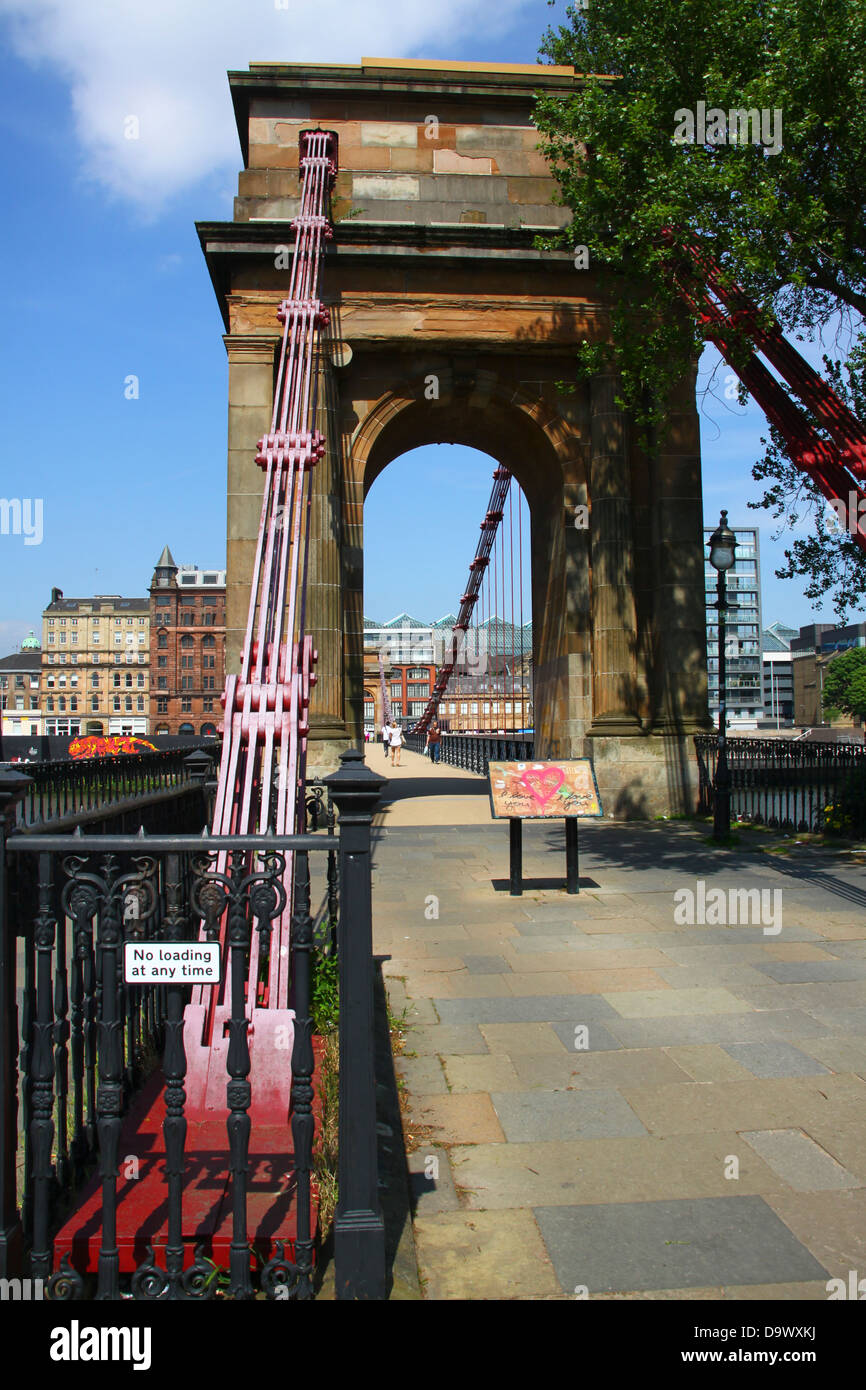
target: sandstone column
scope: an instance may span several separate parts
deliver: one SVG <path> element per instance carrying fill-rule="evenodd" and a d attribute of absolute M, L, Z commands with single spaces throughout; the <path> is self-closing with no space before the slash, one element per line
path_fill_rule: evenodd
<path fill-rule="evenodd" d="M 275 350 L 280 338 L 271 334 L 232 334 L 224 336 L 229 365 L 226 636 L 226 673 L 239 672 L 241 648 L 246 628 L 251 580 L 262 507 L 264 474 L 254 461 L 258 438 L 269 431 L 273 406 Z"/>
<path fill-rule="evenodd" d="M 654 620 L 657 663 L 653 681 L 654 732 L 692 734 L 710 729 L 707 694 L 703 521 L 698 420 L 693 408 L 694 379 L 683 384 L 678 399 L 671 403 L 670 430 L 659 457 L 650 462 L 652 543 L 655 561 Z"/>
<path fill-rule="evenodd" d="M 640 699 L 636 661 L 637 632 L 633 591 L 634 569 L 631 496 L 626 420 L 615 404 L 616 378 L 607 374 L 593 378 L 591 385 L 591 505 L 590 546 L 592 561 L 593 684 L 593 722 L 589 733 L 601 735 L 629 735 L 641 732 Z"/>
<path fill-rule="evenodd" d="M 340 587 L 340 540 L 341 536 L 340 459 L 341 442 L 336 380 L 330 364 L 325 358 L 319 368 L 319 397 L 316 426 L 326 439 L 326 453 L 313 470 L 307 605 L 307 630 L 319 655 L 316 667 L 317 682 L 312 692 L 308 765 L 311 775 L 332 771 L 339 765 L 339 753 L 347 746 L 342 697 L 343 675 L 342 605 Z"/>

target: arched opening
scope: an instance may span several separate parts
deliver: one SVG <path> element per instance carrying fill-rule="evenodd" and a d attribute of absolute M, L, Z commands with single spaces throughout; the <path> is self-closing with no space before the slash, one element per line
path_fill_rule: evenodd
<path fill-rule="evenodd" d="M 185 722 L 179 726 L 178 733 L 182 735 L 193 735 L 195 732 L 194 727 L 191 723 Z"/>
<path fill-rule="evenodd" d="M 496 465 L 507 468 L 525 496 L 523 519 L 529 574 L 523 573 L 524 621 L 533 641 L 526 662 L 532 677 L 532 724 L 538 756 L 563 757 L 583 752 L 583 738 L 592 715 L 589 686 L 590 602 L 588 530 L 573 525 L 573 510 L 587 501 L 586 472 L 588 444 L 576 446 L 575 432 L 555 407 L 512 385 L 500 387 L 493 373 L 469 373 L 465 382 L 456 371 L 443 371 L 439 378 L 439 399 L 429 404 L 422 389 L 407 386 L 379 400 L 364 418 L 353 439 L 352 464 L 366 500 L 375 484 L 392 498 L 390 533 L 386 528 L 375 542 L 378 547 L 395 546 L 398 526 L 414 540 L 414 559 L 406 557 L 405 566 L 437 565 L 435 547 L 428 548 L 434 516 L 444 515 L 449 532 L 465 526 L 463 544 L 447 578 L 446 612 L 455 614 L 465 587 Z M 422 470 L 422 486 L 411 494 L 411 509 L 398 508 L 400 486 L 392 469 L 405 456 L 420 458 L 434 445 L 479 464 L 476 496 L 466 494 L 467 472 L 437 489 L 433 470 Z M 368 507 L 365 522 L 352 531 L 367 567 L 370 562 L 370 536 L 364 532 L 373 514 Z M 364 636 L 360 632 L 355 652 L 350 651 L 350 673 L 363 665 Z M 472 714 L 484 723 L 483 700 L 475 712 L 454 710 L 456 722 L 465 717 L 464 728 L 473 727 Z M 375 600 L 369 585 L 363 612 L 383 621 L 368 605 Z M 489 612 L 502 618 L 502 602 L 494 602 Z M 360 730 L 363 712 L 359 706 L 352 712 Z M 523 720 L 511 727 L 528 727 L 525 710 Z"/>
<path fill-rule="evenodd" d="M 364 734 L 372 733 L 383 706 L 382 673 L 392 715 L 407 730 L 426 712 L 442 663 L 451 659 L 456 620 L 487 513 L 495 474 L 507 490 L 488 563 L 479 567 L 479 586 L 467 633 L 460 638 L 456 667 L 438 707 L 438 720 L 445 732 L 508 733 L 532 727 L 532 649 L 530 523 L 528 506 L 516 478 L 507 479 L 491 455 L 465 446 L 427 445 L 395 457 L 371 486 L 365 504 Z"/>
<path fill-rule="evenodd" d="M 96 720 L 87 721 L 86 728 L 86 735 L 102 735 L 104 732 L 104 726 L 102 721 Z"/>
<path fill-rule="evenodd" d="M 214 723 L 207 722 L 201 725 L 200 732 L 202 736 L 215 736 L 217 731 Z"/>

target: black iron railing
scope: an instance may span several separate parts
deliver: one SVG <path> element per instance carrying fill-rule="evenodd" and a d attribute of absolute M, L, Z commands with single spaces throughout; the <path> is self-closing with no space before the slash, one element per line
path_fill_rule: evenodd
<path fill-rule="evenodd" d="M 534 754 L 534 739 L 519 736 L 484 734 L 477 735 L 461 734 L 442 734 L 440 746 L 440 761 L 486 777 L 489 763 L 499 761 L 530 761 Z M 407 748 L 414 752 L 425 753 L 426 734 L 408 734 L 405 740 Z"/>
<path fill-rule="evenodd" d="M 338 1297 L 384 1297 L 384 1233 L 378 1211 L 372 1015 L 373 975 L 370 885 L 370 824 L 383 780 L 364 768 L 361 753 L 352 752 L 312 796 L 327 818 L 326 832 L 291 836 L 209 837 L 205 834 L 63 834 L 15 830 L 12 809 L 27 787 L 16 774 L 0 775 L 0 962 L 2 1167 L 0 1171 L 0 1276 L 23 1273 L 46 1281 L 49 1298 L 80 1298 L 87 1287 L 73 1259 L 55 1260 L 54 1238 L 97 1168 L 103 1182 L 95 1297 L 169 1300 L 212 1296 L 216 1286 L 205 1239 L 192 1258 L 183 1234 L 186 1108 L 183 1018 L 191 987 L 181 983 L 125 984 L 121 960 L 126 942 L 217 940 L 222 923 L 228 943 L 227 973 L 232 981 L 225 1115 L 233 1216 L 228 1293 L 244 1299 L 254 1296 L 247 1224 L 250 1109 L 255 1099 L 247 1031 L 245 987 L 253 932 L 258 934 L 260 958 L 266 962 L 272 925 L 287 903 L 282 881 L 287 851 L 295 855 L 290 974 L 295 1039 L 291 1059 L 291 1139 L 297 1231 L 291 1260 L 278 1242 L 259 1272 L 259 1286 L 268 1298 L 311 1298 L 314 1242 L 310 1180 L 313 1158 L 312 954 L 317 943 L 311 906 L 310 857 L 327 856 L 319 878 L 326 903 L 327 947 L 332 945 L 330 925 L 337 918 L 340 968 L 340 1192 L 335 1225 L 335 1259 Z M 166 1242 L 159 1261 L 150 1247 L 122 1289 L 117 1244 L 119 1143 L 125 1116 L 154 1060 L 161 1059 L 164 1117 Z M 226 873 L 216 872 L 215 854 L 227 851 Z"/>
<path fill-rule="evenodd" d="M 20 825 L 37 824 L 93 810 L 109 803 L 179 786 L 189 779 L 188 748 L 155 753 L 135 754 L 80 761 L 67 760 L 15 765 L 15 769 L 30 778 L 30 784 L 16 808 L 16 823 Z"/>
<path fill-rule="evenodd" d="M 783 739 L 729 738 L 726 745 L 731 783 L 731 812 L 737 819 L 784 830 L 832 832 L 857 836 L 866 833 L 866 747 L 857 745 Z M 713 792 L 718 744 L 714 735 L 699 735 L 695 739 L 699 776 L 699 814 L 713 814 Z"/>

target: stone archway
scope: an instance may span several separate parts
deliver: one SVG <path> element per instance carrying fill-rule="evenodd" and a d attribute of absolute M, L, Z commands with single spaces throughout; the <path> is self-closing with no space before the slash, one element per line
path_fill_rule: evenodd
<path fill-rule="evenodd" d="M 567 222 L 532 126 L 532 93 L 539 88 L 567 92 L 583 79 L 569 68 L 451 65 L 372 60 L 358 67 L 264 66 L 230 76 L 245 159 L 233 223 L 202 225 L 199 230 L 225 320 L 229 370 L 227 670 L 236 669 L 261 506 L 261 473 L 253 461 L 256 439 L 267 429 L 273 395 L 277 305 L 286 292 L 286 226 L 297 210 L 297 140 L 303 127 L 322 123 L 339 137 L 339 170 L 333 203 L 334 239 L 326 259 L 322 292 L 330 317 L 319 375 L 319 421 L 329 449 L 314 474 L 308 615 L 319 658 L 309 746 L 310 771 L 331 770 L 342 748 L 363 740 L 363 500 L 370 483 L 395 456 L 426 442 L 459 442 L 480 449 L 511 469 L 526 494 L 532 518 L 537 751 L 545 757 L 593 756 L 607 813 L 626 816 L 691 808 L 696 771 L 690 736 L 708 726 L 699 435 L 692 380 L 669 405 L 670 429 L 661 453 L 648 460 L 616 403 L 616 383 L 605 375 L 578 384 L 574 366 L 575 344 L 607 340 L 611 287 L 568 252 L 539 249 L 537 235 Z M 454 575 L 456 601 L 465 575 Z"/>
<path fill-rule="evenodd" d="M 586 498 L 585 458 L 564 419 L 545 401 L 528 395 L 490 370 L 474 372 L 431 359 L 425 362 L 415 381 L 405 380 L 372 404 L 351 439 L 349 459 L 351 486 L 363 495 L 393 459 L 425 444 L 454 443 L 477 449 L 510 470 L 526 494 L 531 523 L 534 706 L 537 712 L 536 737 L 540 756 L 559 757 L 583 740 L 589 721 L 589 644 L 588 533 L 562 524 L 571 499 Z M 363 518 L 351 538 L 352 549 L 363 554 Z M 353 664 L 364 655 L 353 644 L 347 647 L 347 660 Z M 462 573 L 454 578 L 462 586 L 466 576 Z M 363 558 L 359 578 L 363 595 Z M 427 398 L 435 383 L 436 399 Z"/>

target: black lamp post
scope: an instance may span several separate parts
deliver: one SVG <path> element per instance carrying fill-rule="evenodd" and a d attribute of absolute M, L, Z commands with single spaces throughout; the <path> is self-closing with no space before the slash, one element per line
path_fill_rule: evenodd
<path fill-rule="evenodd" d="M 726 737 L 727 713 L 726 685 L 725 614 L 739 605 L 727 602 L 726 573 L 734 566 L 736 543 L 735 535 L 728 525 L 727 512 L 722 509 L 719 526 L 709 540 L 710 562 L 717 572 L 718 649 L 719 697 L 718 749 L 714 788 L 714 819 L 713 838 L 718 841 L 725 841 L 730 835 L 730 796 L 731 780 L 727 757 Z"/>

